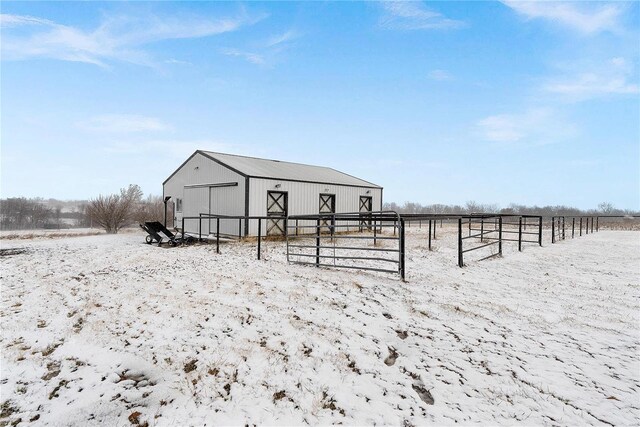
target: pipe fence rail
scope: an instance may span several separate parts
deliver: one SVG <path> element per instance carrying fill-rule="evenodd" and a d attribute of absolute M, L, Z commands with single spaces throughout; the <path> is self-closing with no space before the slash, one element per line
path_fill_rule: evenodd
<path fill-rule="evenodd" d="M 600 222 L 603 221 L 603 226 L 613 229 L 629 229 L 640 228 L 640 224 L 638 220 L 640 216 L 634 215 L 611 215 L 569 216 L 555 216 L 551 217 L 551 242 L 556 243 L 562 240 L 566 240 L 569 235 L 572 239 L 578 237 L 600 231 Z"/>
<path fill-rule="evenodd" d="M 576 234 L 579 236 L 590 234 L 599 231 L 599 217 L 589 216 L 553 216 L 551 219 L 551 243 L 554 244 L 561 240 L 566 240 L 568 233 L 571 239 L 575 238 Z"/>
<path fill-rule="evenodd" d="M 366 270 L 388 273 L 398 273 L 403 281 L 405 277 L 405 220 L 395 211 L 380 211 L 366 213 L 366 220 L 371 222 L 371 226 L 360 227 L 363 213 L 322 214 L 289 216 L 287 228 L 287 261 L 293 264 L 308 265 L 323 267 Z M 393 228 L 393 234 L 383 232 Z M 303 233 L 299 232 L 298 227 L 304 227 Z M 308 233 L 309 228 L 313 229 L 313 233 Z M 300 226 L 301 221 L 304 225 Z"/>
<path fill-rule="evenodd" d="M 464 254 L 497 245 L 497 253 L 493 253 L 480 259 L 479 261 L 501 255 L 503 242 L 517 242 L 518 250 L 522 252 L 524 244 L 536 244 L 542 247 L 543 220 L 541 216 L 535 215 L 499 214 L 485 213 L 473 213 L 468 215 L 438 214 L 400 214 L 407 224 L 418 222 L 419 226 L 429 223 L 428 246 L 432 250 L 431 239 L 432 224 L 435 238 L 435 224 L 439 221 L 456 221 L 458 230 L 458 263 L 460 267 L 464 266 Z"/>
<path fill-rule="evenodd" d="M 274 237 L 286 240 L 286 260 L 293 264 L 309 265 L 321 267 L 365 270 L 399 274 L 403 281 L 406 275 L 405 250 L 407 227 L 427 228 L 428 251 L 432 251 L 432 240 L 436 239 L 437 222 L 457 224 L 457 255 L 459 267 L 464 267 L 467 254 L 485 249 L 485 254 L 475 262 L 503 255 L 503 245 L 507 243 L 517 243 L 519 252 L 527 244 L 543 245 L 543 228 L 550 228 L 552 245 L 564 240 L 598 232 L 601 226 L 613 229 L 640 229 L 640 216 L 604 215 L 559 216 L 546 217 L 531 215 L 482 213 L 464 214 L 400 214 L 394 211 L 365 212 L 281 216 L 276 215 L 258 216 L 202 214 L 183 217 L 181 221 L 182 240 L 187 234 L 201 241 L 215 240 L 216 252 L 220 254 L 220 239 L 256 239 L 257 259 L 261 260 L 262 242 L 274 236 L 267 232 L 269 221 L 281 221 L 284 225 L 283 233 Z M 185 232 L 185 224 L 197 222 L 197 232 Z M 221 233 L 221 224 L 225 224 L 226 233 Z"/>
<path fill-rule="evenodd" d="M 486 248 L 498 244 L 497 252 L 479 259 L 484 260 L 496 256 L 502 255 L 502 243 L 503 221 L 501 216 L 481 215 L 483 216 L 467 216 L 458 218 L 458 267 L 464 267 L 464 254 L 469 252 Z M 469 243 L 465 249 L 465 241 L 472 239 L 476 239 L 473 247 Z M 465 224 L 468 231 L 466 237 L 463 231 Z M 477 240 L 481 240 L 478 245 Z"/>
<path fill-rule="evenodd" d="M 262 247 L 262 242 L 268 237 L 266 232 L 267 228 L 266 221 L 283 220 L 286 225 L 287 220 L 287 216 L 244 216 L 222 215 L 208 214 L 202 213 L 197 216 L 183 217 L 181 231 L 183 239 L 185 235 L 185 220 L 198 221 L 198 230 L 197 237 L 200 242 L 204 241 L 203 234 L 203 229 L 202 225 L 205 220 L 209 222 L 215 221 L 215 232 L 213 232 L 210 223 L 208 228 L 209 234 L 213 234 L 215 238 L 216 249 L 216 253 L 220 254 L 220 238 L 232 239 L 236 238 L 240 241 L 245 235 L 244 231 L 248 228 L 248 224 L 252 221 L 257 221 L 257 234 L 256 238 L 257 248 L 257 259 L 261 261 Z M 220 233 L 220 229 L 221 221 L 237 221 L 238 225 L 238 233 L 233 235 Z M 263 222 L 266 224 L 263 229 Z M 195 237 L 194 233 L 189 233 Z"/>
<path fill-rule="evenodd" d="M 420 230 L 424 226 L 426 229 L 428 225 L 428 250 L 433 251 L 432 240 L 436 240 L 436 229 L 439 222 L 439 227 L 443 229 L 443 221 L 447 222 L 458 219 L 459 215 L 445 214 L 426 214 L 422 213 L 418 214 L 400 214 L 405 220 L 406 227 L 415 227 L 416 221 Z"/>

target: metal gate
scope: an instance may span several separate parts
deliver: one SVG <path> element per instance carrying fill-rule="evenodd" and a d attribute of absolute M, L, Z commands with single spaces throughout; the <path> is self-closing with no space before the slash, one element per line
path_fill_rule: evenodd
<path fill-rule="evenodd" d="M 287 216 L 288 209 L 287 192 L 275 191 L 268 191 L 267 196 L 267 217 L 280 217 L 278 218 L 271 218 L 267 220 L 267 235 L 285 235 L 286 227 L 286 219 L 282 218 Z"/>
<path fill-rule="evenodd" d="M 360 230 L 362 231 L 363 228 L 370 229 L 371 225 L 372 198 L 371 196 L 360 196 L 359 200 L 360 224 Z"/>
<path fill-rule="evenodd" d="M 404 220 L 395 212 L 391 211 L 371 212 L 375 226 L 363 233 L 357 231 L 349 232 L 349 228 L 359 220 L 360 213 L 347 213 L 289 216 L 287 239 L 287 259 L 290 263 L 333 268 L 355 269 L 400 274 L 401 278 L 405 279 L 404 232 Z M 329 236 L 320 232 L 323 227 L 322 222 L 332 221 L 337 232 Z M 297 233 L 298 228 L 310 228 L 309 223 L 313 224 L 314 234 Z M 306 225 L 298 225 L 299 221 Z"/>
<path fill-rule="evenodd" d="M 319 199 L 319 215 L 328 214 L 335 214 L 335 194 L 320 194 Z M 326 215 L 321 221 L 321 232 L 332 232 L 334 224 L 332 219 Z"/>

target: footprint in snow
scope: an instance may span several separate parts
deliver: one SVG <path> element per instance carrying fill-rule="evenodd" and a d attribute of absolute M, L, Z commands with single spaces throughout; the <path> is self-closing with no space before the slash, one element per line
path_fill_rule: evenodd
<path fill-rule="evenodd" d="M 434 399 L 430 391 L 426 389 L 425 385 L 418 374 L 413 373 L 403 368 L 404 373 L 411 377 L 413 380 L 412 388 L 416 392 L 423 402 L 429 405 L 434 405 Z"/>
<path fill-rule="evenodd" d="M 424 402 L 429 405 L 433 405 L 434 403 L 434 399 L 429 390 L 427 390 L 421 380 L 413 382 L 412 387 L 416 392 L 423 402 Z"/>
<path fill-rule="evenodd" d="M 384 361 L 384 363 L 388 366 L 393 366 L 398 358 L 398 354 L 394 347 L 388 347 L 389 353 L 387 357 Z"/>
<path fill-rule="evenodd" d="M 408 336 L 408 331 L 404 330 L 405 331 L 400 330 L 396 330 L 396 332 L 399 338 L 403 340 L 405 340 Z"/>

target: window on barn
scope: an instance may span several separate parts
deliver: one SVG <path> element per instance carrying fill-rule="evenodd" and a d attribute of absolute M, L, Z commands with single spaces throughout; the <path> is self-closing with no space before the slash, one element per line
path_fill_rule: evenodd
<path fill-rule="evenodd" d="M 182 200 L 181 198 L 177 198 L 176 201 L 176 205 L 175 203 L 176 208 L 176 212 L 182 212 Z"/>

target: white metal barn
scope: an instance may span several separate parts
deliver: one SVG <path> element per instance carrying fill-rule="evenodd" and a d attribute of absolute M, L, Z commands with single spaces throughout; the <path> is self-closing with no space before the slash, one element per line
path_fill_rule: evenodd
<path fill-rule="evenodd" d="M 197 150 L 173 173 L 163 182 L 163 196 L 170 196 L 173 203 L 173 213 L 174 227 L 182 227 L 182 218 L 197 217 L 201 214 L 237 216 L 266 216 L 299 215 L 325 213 L 348 213 L 381 210 L 383 188 L 379 186 L 331 168 Z M 220 220 L 220 234 L 253 236 L 257 235 L 257 221 L 233 220 Z M 262 234 L 283 234 L 285 226 L 283 221 L 274 220 L 264 224 Z M 203 235 L 215 233 L 215 220 L 204 220 L 201 231 Z M 186 232 L 198 233 L 198 220 L 185 219 L 184 227 Z"/>

